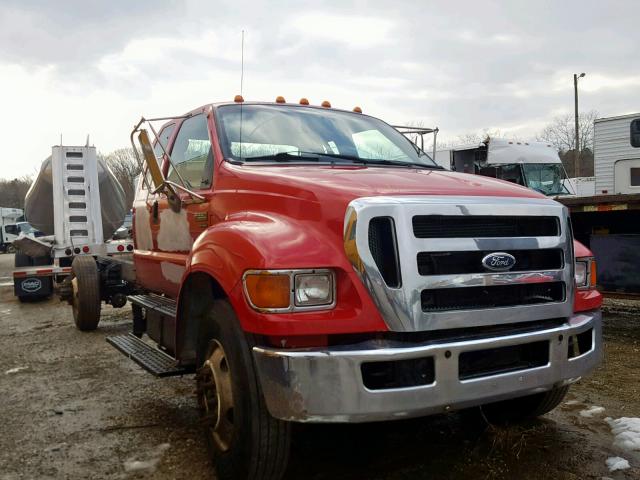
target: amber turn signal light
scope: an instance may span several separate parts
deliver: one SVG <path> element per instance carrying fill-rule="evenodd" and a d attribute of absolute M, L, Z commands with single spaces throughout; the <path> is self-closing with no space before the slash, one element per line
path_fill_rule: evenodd
<path fill-rule="evenodd" d="M 590 286 L 594 288 L 596 287 L 597 283 L 597 265 L 595 260 L 591 260 L 590 271 Z"/>
<path fill-rule="evenodd" d="M 290 276 L 287 274 L 273 274 L 265 272 L 265 273 L 248 274 L 245 278 L 245 286 L 247 295 L 252 305 L 256 308 L 272 309 L 277 308 L 289 308 L 291 300 L 291 291 Z"/>

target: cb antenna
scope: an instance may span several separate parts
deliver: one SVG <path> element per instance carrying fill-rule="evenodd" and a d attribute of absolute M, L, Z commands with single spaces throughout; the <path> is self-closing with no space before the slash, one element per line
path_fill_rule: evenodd
<path fill-rule="evenodd" d="M 244 64 L 244 30 L 242 30 L 241 35 L 241 68 L 240 89 L 240 94 L 242 97 L 243 93 L 243 86 Z"/>
<path fill-rule="evenodd" d="M 244 101 L 243 96 L 243 87 L 244 65 L 244 29 L 241 32 L 241 65 L 240 88 L 240 92 L 241 100 L 240 107 L 239 144 L 239 154 L 241 160 L 242 158 L 242 121 L 243 105 Z"/>

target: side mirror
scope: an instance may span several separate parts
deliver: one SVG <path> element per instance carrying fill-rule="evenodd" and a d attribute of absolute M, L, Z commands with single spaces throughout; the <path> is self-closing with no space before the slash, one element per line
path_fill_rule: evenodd
<path fill-rule="evenodd" d="M 143 128 L 138 135 L 138 140 L 140 144 L 145 162 L 149 170 L 153 184 L 154 189 L 158 190 L 164 186 L 164 179 L 153 150 L 147 131 Z"/>
<path fill-rule="evenodd" d="M 176 213 L 181 210 L 182 204 L 180 197 L 176 193 L 172 186 L 166 182 L 158 164 L 146 129 L 141 129 L 138 138 L 142 151 L 145 162 L 149 170 L 155 192 L 162 191 L 167 195 L 167 199 L 170 206 Z"/>

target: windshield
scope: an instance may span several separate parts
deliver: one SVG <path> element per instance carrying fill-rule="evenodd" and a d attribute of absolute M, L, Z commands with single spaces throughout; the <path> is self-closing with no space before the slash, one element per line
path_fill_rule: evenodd
<path fill-rule="evenodd" d="M 555 195 L 568 194 L 569 192 L 564 183 L 566 176 L 565 171 L 562 164 L 557 163 L 555 164 L 522 164 L 523 171 L 525 176 L 526 186 L 547 195 Z"/>
<path fill-rule="evenodd" d="M 343 161 L 405 166 L 437 167 L 430 157 L 413 144 L 391 126 L 377 119 L 357 113 L 307 107 L 266 105 L 228 105 L 217 108 L 217 117 L 221 126 L 222 147 L 225 158 L 240 161 Z"/>
<path fill-rule="evenodd" d="M 18 223 L 17 225 L 20 231 L 24 233 L 25 234 L 33 233 L 37 231 L 35 228 L 28 223 L 24 222 L 26 223 Z"/>

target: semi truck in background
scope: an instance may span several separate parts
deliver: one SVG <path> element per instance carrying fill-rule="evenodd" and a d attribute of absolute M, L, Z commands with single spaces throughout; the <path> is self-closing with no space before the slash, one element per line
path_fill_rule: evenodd
<path fill-rule="evenodd" d="M 446 169 L 460 172 L 485 176 L 504 180 L 533 189 L 547 196 L 576 195 L 575 186 L 569 180 L 556 148 L 545 142 L 529 142 L 487 137 L 484 141 L 478 144 L 467 145 L 438 150 L 435 155 L 436 163 Z"/>
<path fill-rule="evenodd" d="M 19 226 L 15 224 L 19 221 L 24 219 L 24 214 L 23 209 L 0 207 L 0 252 L 12 253 L 16 250 L 12 243 L 18 236 L 20 232 Z"/>
<path fill-rule="evenodd" d="M 573 239 L 566 208 L 546 196 L 521 186 L 444 170 L 393 127 L 360 111 L 334 110 L 328 101 L 314 107 L 304 98 L 298 103 L 245 102 L 239 95 L 233 101 L 205 105 L 180 116 L 140 120 L 130 137 L 138 140 L 146 167 L 137 186 L 133 212 L 134 270 L 116 269 L 122 258 L 96 256 L 113 283 L 120 280 L 129 286 L 133 320 L 131 334 L 108 337 L 106 341 L 158 377 L 193 373 L 204 430 L 219 480 L 280 479 L 285 472 L 291 441 L 291 422 L 347 423 L 394 420 L 470 408 L 481 409 L 491 422 L 515 422 L 547 413 L 561 402 L 571 384 L 594 368 L 602 358 L 600 295 L 595 289 L 595 266 L 590 252 Z M 86 331 L 98 328 L 104 284 L 87 254 L 73 259 L 71 304 L 77 328 Z M 556 187 L 542 176 L 540 190 Z M 153 121 L 164 121 L 157 133 Z"/>

